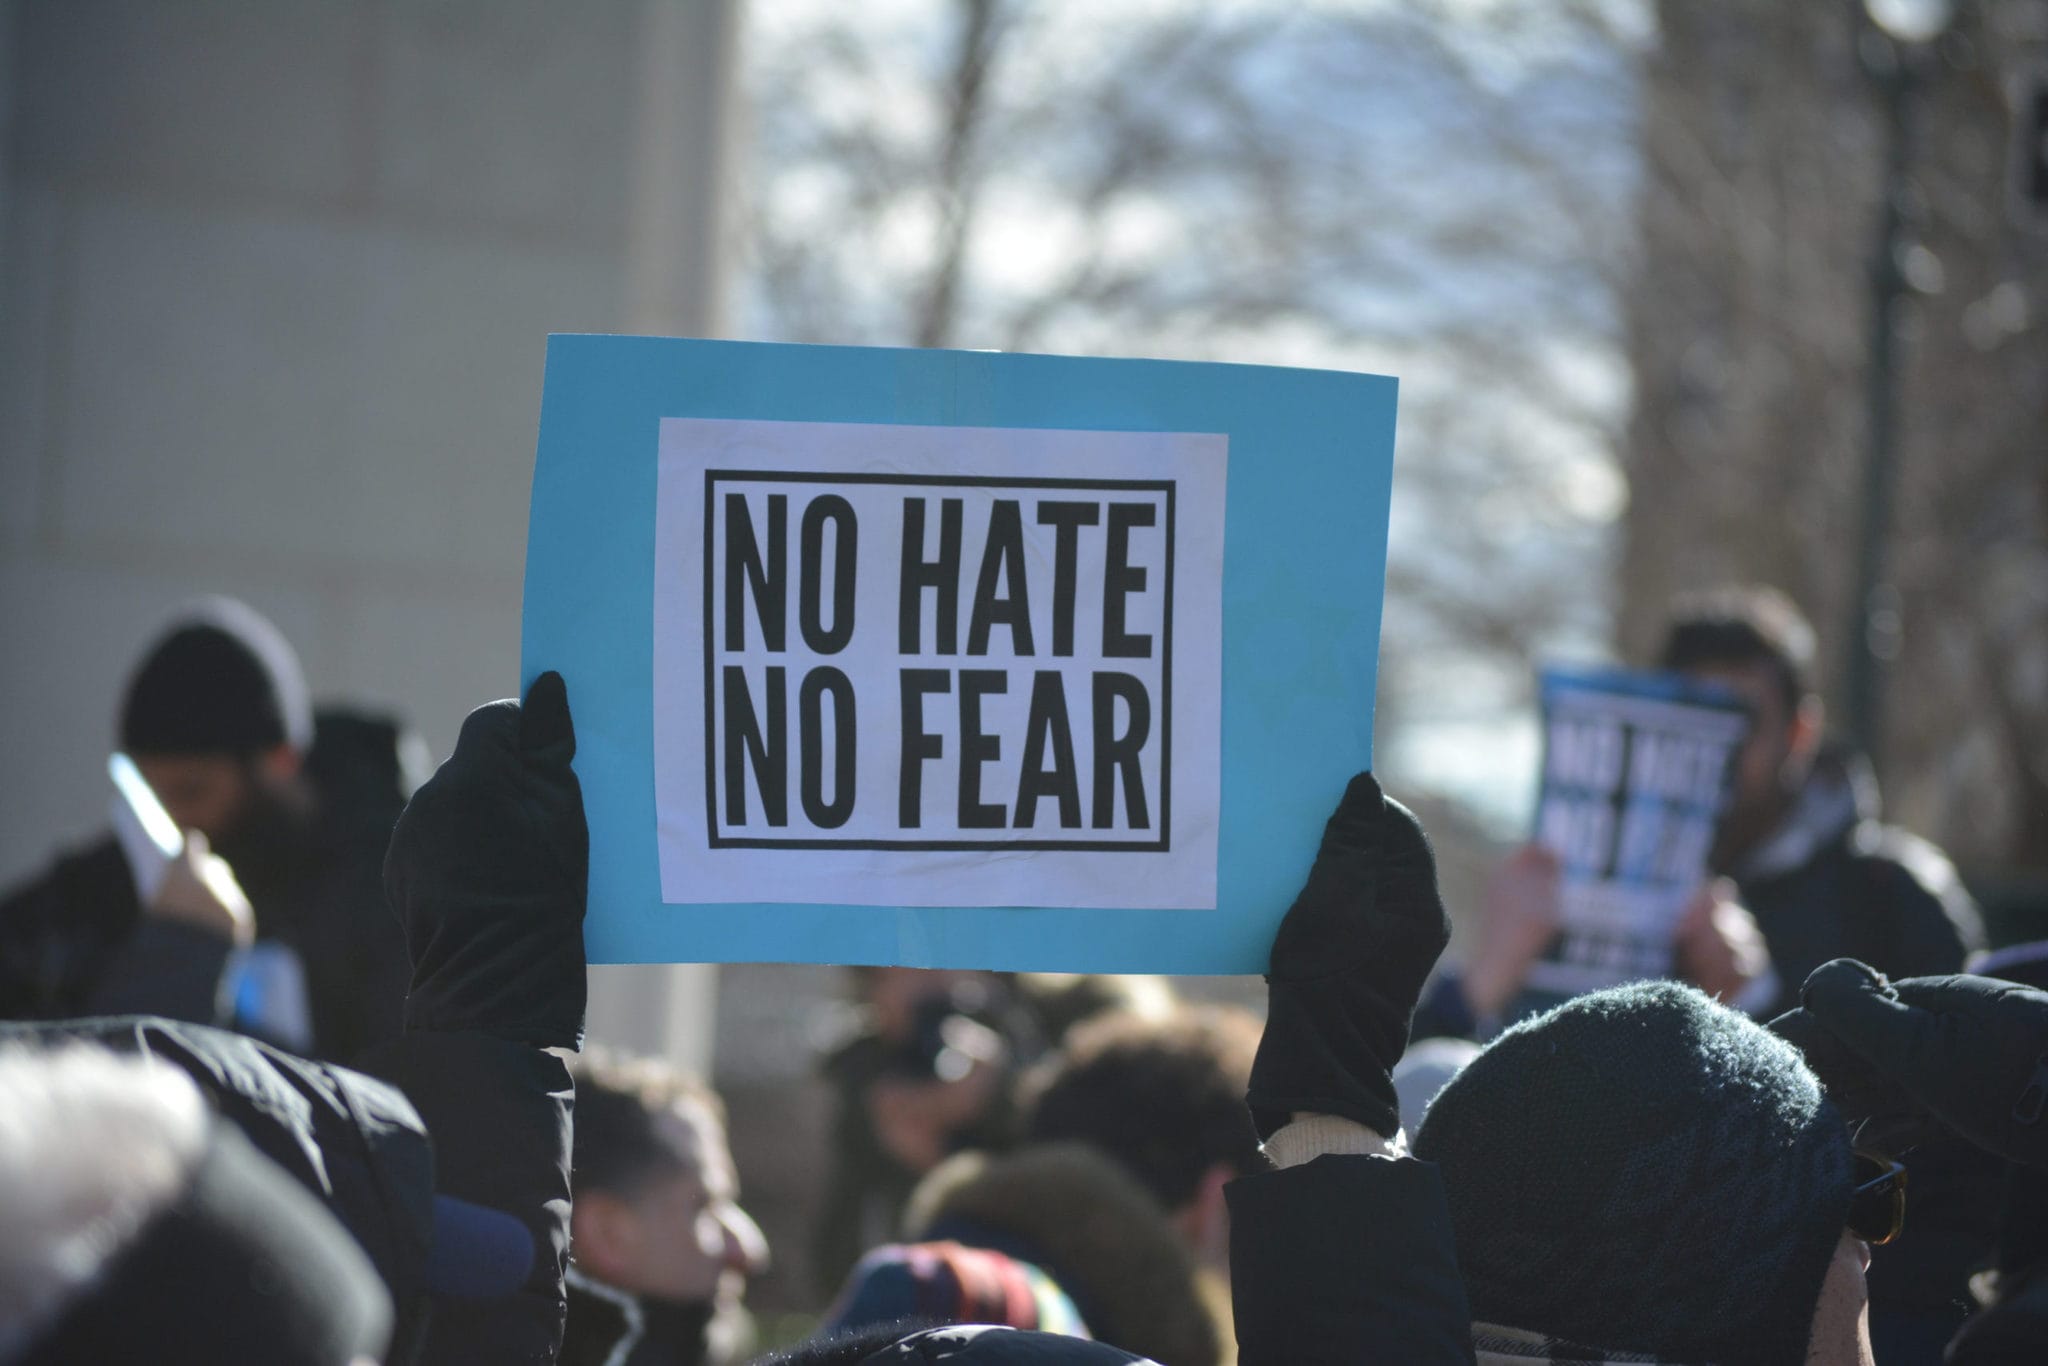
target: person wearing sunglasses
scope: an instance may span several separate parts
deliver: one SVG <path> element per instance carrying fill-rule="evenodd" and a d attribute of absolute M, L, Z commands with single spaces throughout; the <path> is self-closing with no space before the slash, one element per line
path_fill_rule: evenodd
<path fill-rule="evenodd" d="M 1858 960 L 1839 959 L 1815 969 L 1803 985 L 1801 1007 L 1774 1020 L 1771 1028 L 1797 1043 L 1857 1133 L 1904 1154 L 1950 1135 L 2007 1164 L 1996 1296 L 1985 1311 L 1967 1317 L 1939 1357 L 1951 1366 L 2011 1366 L 2048 1361 L 2048 992 L 2011 980 L 1965 974 L 1892 980 Z M 1903 1197 L 1872 1193 L 1871 1202 Z"/>
<path fill-rule="evenodd" d="M 1869 1241 L 1895 1235 L 1903 1217 L 1903 1171 L 1885 1155 L 1857 1155 L 1847 1122 L 1792 1044 L 1692 988 L 1669 982 L 1636 983 L 1585 996 L 1507 1030 L 1437 1094 L 1406 1156 L 1389 1073 L 1402 1054 L 1420 986 L 1444 943 L 1442 907 L 1429 848 L 1415 819 L 1362 774 L 1331 821 L 1313 872 L 1279 932 L 1268 977 L 1269 1017 L 1247 1099 L 1275 1170 L 1232 1185 L 1232 1267 L 1243 1366 L 1360 1361 L 1527 1363 L 1595 1361 L 1704 1366 L 1872 1366 L 1865 1285 Z"/>

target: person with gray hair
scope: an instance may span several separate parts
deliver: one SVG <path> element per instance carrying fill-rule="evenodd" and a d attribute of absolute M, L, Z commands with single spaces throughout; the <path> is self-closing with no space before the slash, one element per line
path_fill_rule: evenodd
<path fill-rule="evenodd" d="M 392 1330 L 392 1302 L 363 1251 L 321 1203 L 212 1112 L 195 1083 L 171 1066 L 82 1043 L 54 1047 L 0 1046 L 0 1362 L 22 1366 L 150 1360 L 319 1366 L 356 1366 L 381 1359 Z"/>

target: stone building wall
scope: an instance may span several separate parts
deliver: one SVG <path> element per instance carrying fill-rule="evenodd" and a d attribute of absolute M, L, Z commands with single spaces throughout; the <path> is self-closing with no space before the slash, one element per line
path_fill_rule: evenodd
<path fill-rule="evenodd" d="M 527 499 L 547 333 L 601 330 L 716 334 L 736 6 L 729 0 L 307 0 L 5 0 L 0 13 L 0 669 L 0 883 L 100 825 L 115 704 L 133 656 L 169 610 L 201 591 L 238 594 L 275 620 L 301 652 L 315 695 L 396 707 L 444 754 L 469 706 L 516 690 Z M 628 973 L 598 1011 L 632 997 L 650 1043 L 670 1027 L 667 986 Z"/>

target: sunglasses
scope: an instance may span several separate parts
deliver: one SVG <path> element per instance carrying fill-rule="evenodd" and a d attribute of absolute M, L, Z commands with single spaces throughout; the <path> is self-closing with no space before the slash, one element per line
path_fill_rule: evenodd
<path fill-rule="evenodd" d="M 1872 1246 L 1887 1244 L 1899 1235 L 1904 1225 L 1907 1170 L 1903 1164 L 1893 1159 L 1864 1151 L 1853 1153 L 1853 1185 L 1846 1223 L 1849 1231 Z"/>

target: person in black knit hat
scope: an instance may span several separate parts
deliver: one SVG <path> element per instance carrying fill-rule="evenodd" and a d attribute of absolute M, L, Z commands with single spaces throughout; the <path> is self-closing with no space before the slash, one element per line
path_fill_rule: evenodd
<path fill-rule="evenodd" d="M 406 796 L 399 727 L 387 720 L 341 711 L 313 712 L 298 660 L 276 627 L 241 602 L 207 597 L 181 610 L 139 662 L 123 698 L 116 737 L 187 838 L 186 864 L 225 860 L 254 914 L 251 946 L 248 909 L 211 919 L 175 893 L 176 873 L 157 889 L 110 835 L 58 859 L 44 874 L 0 899 L 0 1019 L 48 1019 L 131 1011 L 236 1027 L 296 1051 L 346 1061 L 398 1033 L 406 972 L 403 940 L 383 903 L 380 874 L 384 846 Z"/>
<path fill-rule="evenodd" d="M 1528 1366 L 1597 1361 L 1701 1366 L 1870 1366 L 1862 1237 L 1890 1234 L 1901 1204 L 1898 1168 L 1852 1152 L 1848 1124 L 1792 1045 L 1690 988 L 1657 982 L 1599 992 L 1508 1030 L 1432 1101 L 1409 1157 L 1390 1074 L 1403 1056 L 1420 988 L 1449 936 L 1431 851 L 1415 818 L 1360 774 L 1331 819 L 1307 883 L 1280 927 L 1268 975 L 1269 1018 L 1246 1098 L 1275 1169 L 1231 1186 L 1233 1292 L 1243 1366 L 1386 1360 L 1410 1366 Z"/>
<path fill-rule="evenodd" d="M 305 682 L 295 654 L 275 626 L 246 606 L 229 598 L 203 600 L 174 624 L 145 657 L 129 684 L 120 716 L 120 747 L 134 756 L 169 813 L 184 828 L 202 830 L 214 843 L 230 839 L 264 801 L 288 800 L 312 739 L 313 723 Z"/>
<path fill-rule="evenodd" d="M 1860 1310 L 1862 1251 L 1847 1232 L 1854 1170 L 1848 1126 L 1790 1044 L 1691 988 L 1671 983 L 1642 983 L 1588 995 L 1506 1031 L 1437 1096 L 1415 1140 L 1415 1153 L 1441 1169 L 1479 1349 L 1513 1359 L 1533 1336 L 1666 1362 L 1805 1363 L 1817 1313 L 1835 1290 Z"/>

